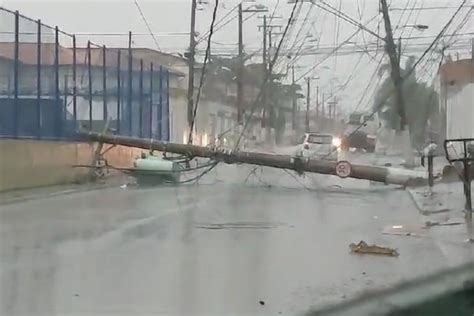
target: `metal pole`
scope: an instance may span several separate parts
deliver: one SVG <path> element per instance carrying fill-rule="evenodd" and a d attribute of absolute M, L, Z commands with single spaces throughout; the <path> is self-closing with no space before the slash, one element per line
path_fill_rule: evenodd
<path fill-rule="evenodd" d="M 263 65 L 264 73 L 263 71 L 264 77 L 264 81 L 262 85 L 263 92 L 262 95 L 263 113 L 262 117 L 261 126 L 263 128 L 265 128 L 268 122 L 266 117 L 267 115 L 266 111 L 267 109 L 267 94 L 266 96 L 267 84 L 266 80 L 267 78 L 267 22 L 266 15 L 264 15 L 263 18 Z"/>
<path fill-rule="evenodd" d="M 142 138 L 143 136 L 143 59 L 140 59 L 140 64 L 139 83 L 139 137 Z"/>
<path fill-rule="evenodd" d="M 325 107 L 326 99 L 326 94 L 324 93 L 322 93 L 322 99 L 321 110 L 322 108 L 321 115 L 322 119 L 321 120 L 321 130 L 324 131 L 326 126 L 326 111 Z"/>
<path fill-rule="evenodd" d="M 326 117 L 325 108 L 325 102 L 326 102 L 325 98 L 326 96 L 324 92 L 322 95 L 322 105 L 321 103 L 322 109 L 322 117 L 324 118 Z"/>
<path fill-rule="evenodd" d="M 37 98 L 36 102 L 37 110 L 37 137 L 41 139 L 41 82 L 41 51 L 42 47 L 41 28 L 41 20 L 37 20 L 37 63 L 36 68 L 37 72 L 36 74 Z"/>
<path fill-rule="evenodd" d="M 192 0 L 191 13 L 191 22 L 189 56 L 188 64 L 189 62 L 188 75 L 189 79 L 188 80 L 188 88 L 187 97 L 188 101 L 187 116 L 187 120 L 190 129 L 192 124 L 193 119 L 194 103 L 194 75 L 195 53 L 195 45 L 196 47 L 195 38 L 195 30 L 196 10 L 197 2 L 196 0 Z M 190 134 L 192 138 L 192 130 Z M 192 142 L 192 139 L 187 141 Z"/>
<path fill-rule="evenodd" d="M 89 108 L 89 130 L 92 130 L 93 114 L 92 89 L 92 79 L 91 58 L 91 45 L 90 41 L 88 41 L 87 46 L 87 56 L 88 62 L 87 66 L 88 76 L 88 88 Z"/>
<path fill-rule="evenodd" d="M 296 97 L 295 78 L 295 68 L 293 64 L 292 69 L 292 91 L 293 95 L 292 102 L 292 129 L 295 130 L 296 128 L 296 111 L 297 101 Z"/>
<path fill-rule="evenodd" d="M 432 153 L 429 153 L 428 158 L 428 178 L 429 186 L 432 188 L 434 185 L 433 165 L 433 160 L 434 158 Z"/>
<path fill-rule="evenodd" d="M 128 55 L 128 89 L 127 104 L 128 123 L 129 135 L 132 135 L 132 91 L 133 93 L 132 86 L 132 70 L 133 72 L 132 65 L 132 32 L 129 32 L 129 36 Z"/>
<path fill-rule="evenodd" d="M 471 187 L 470 166 L 470 162 L 466 160 L 465 162 L 464 160 L 464 188 L 466 200 L 465 208 L 469 219 L 472 219 L 472 208 Z"/>
<path fill-rule="evenodd" d="M 265 103 L 267 116 L 266 117 L 267 121 L 266 128 L 266 140 L 270 142 L 271 132 L 271 127 L 274 126 L 274 122 L 270 119 L 275 118 L 276 114 L 273 110 L 273 102 L 269 102 L 268 97 L 269 91 L 273 86 L 273 65 L 272 61 L 274 56 L 271 56 L 272 40 L 272 27 L 270 27 L 268 37 L 269 35 L 268 42 L 269 49 L 267 50 L 268 76 L 266 91 L 267 98 Z M 272 112 L 274 115 L 272 116 Z M 273 99 L 270 100 L 273 101 Z"/>
<path fill-rule="evenodd" d="M 316 117 L 318 125 L 318 129 L 319 127 L 319 116 L 320 112 L 319 95 L 319 84 L 316 88 Z"/>
<path fill-rule="evenodd" d="M 77 54 L 76 37 L 77 36 L 73 35 L 73 65 L 72 69 L 73 91 L 73 117 L 75 125 L 76 127 L 77 121 Z"/>
<path fill-rule="evenodd" d="M 19 91 L 19 13 L 17 10 L 15 13 L 14 48 L 14 70 L 13 68 L 14 74 L 14 104 L 13 115 L 14 137 L 18 136 L 19 126 L 18 128 L 19 120 L 18 122 L 19 114 L 19 102 L 18 97 Z"/>
<path fill-rule="evenodd" d="M 170 84 L 170 72 L 168 69 L 166 72 L 166 100 L 165 115 L 164 115 L 166 122 L 166 127 L 165 132 L 166 130 L 166 136 L 165 141 L 169 141 L 170 139 L 170 114 L 169 116 L 170 110 Z"/>
<path fill-rule="evenodd" d="M 150 65 L 150 75 L 149 100 L 149 138 L 152 139 L 153 137 L 153 128 L 152 124 L 153 120 L 153 85 L 154 67 L 153 62 L 151 62 Z"/>
<path fill-rule="evenodd" d="M 67 117 L 65 117 L 67 109 L 68 99 L 68 95 L 69 83 L 68 76 L 66 75 L 64 75 L 63 92 L 64 99 L 63 101 L 63 105 L 64 113 L 63 117 L 64 119 Z"/>
<path fill-rule="evenodd" d="M 107 68 L 106 61 L 106 47 L 107 46 L 103 45 L 102 50 L 103 58 L 102 63 L 103 61 L 103 74 L 102 72 L 103 78 L 103 117 L 104 125 L 106 121 L 107 121 L 108 117 L 107 98 L 108 100 L 107 89 L 107 77 L 106 66 Z"/>
<path fill-rule="evenodd" d="M 162 141 L 162 132 L 163 126 L 162 121 L 163 101 L 163 82 L 164 78 L 163 73 L 163 68 L 164 67 L 160 66 L 159 71 L 159 79 L 160 77 L 159 86 L 159 102 L 157 112 L 157 124 L 158 128 L 157 129 L 158 139 Z"/>
<path fill-rule="evenodd" d="M 310 106 L 310 86 L 311 78 L 307 77 L 309 78 L 306 78 L 307 84 L 307 96 L 305 120 L 305 126 L 306 132 L 309 132 L 310 130 L 309 118 Z"/>
<path fill-rule="evenodd" d="M 117 134 L 120 134 L 121 130 L 121 52 L 122 51 L 118 50 L 117 55 L 117 106 L 116 104 L 117 108 L 116 110 L 117 114 Z"/>
<path fill-rule="evenodd" d="M 57 134 L 56 136 L 60 137 L 62 133 L 62 121 L 64 108 L 63 110 L 62 107 L 60 100 L 59 75 L 59 29 L 56 25 L 55 30 L 55 57 L 54 61 L 55 77 L 55 96 L 56 104 L 58 108 L 57 115 Z"/>
<path fill-rule="evenodd" d="M 242 3 L 239 3 L 238 10 L 238 21 L 239 25 L 238 32 L 238 59 L 239 65 L 237 79 L 237 120 L 238 124 L 242 123 L 243 109 L 243 77 L 242 79 L 243 73 L 244 62 L 243 57 L 243 20 Z"/>

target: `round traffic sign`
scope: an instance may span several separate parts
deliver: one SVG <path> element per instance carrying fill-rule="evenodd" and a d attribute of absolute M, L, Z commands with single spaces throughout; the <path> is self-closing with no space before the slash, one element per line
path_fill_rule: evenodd
<path fill-rule="evenodd" d="M 350 163 L 347 161 L 341 160 L 343 161 L 338 161 L 335 168 L 336 168 L 336 174 L 341 178 L 345 178 L 349 177 L 352 171 L 352 167 Z"/>

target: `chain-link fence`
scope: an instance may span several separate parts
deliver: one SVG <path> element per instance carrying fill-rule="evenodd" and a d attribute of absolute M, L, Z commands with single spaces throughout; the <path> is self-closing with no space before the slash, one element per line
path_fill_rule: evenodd
<path fill-rule="evenodd" d="M 133 48 L 108 48 L 93 43 L 89 41 L 83 45 L 77 44 L 75 36 L 9 10 L 0 7 L 0 137 L 23 137 L 49 139 L 71 138 L 76 136 L 81 132 L 91 131 L 102 132 L 107 129 L 117 134 L 145 138 L 153 138 L 161 140 L 169 140 L 169 70 L 148 60 L 133 58 Z"/>

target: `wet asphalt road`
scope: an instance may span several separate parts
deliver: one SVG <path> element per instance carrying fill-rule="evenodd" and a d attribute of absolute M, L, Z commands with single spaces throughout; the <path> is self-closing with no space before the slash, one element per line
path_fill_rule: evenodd
<path fill-rule="evenodd" d="M 247 314 L 291 315 L 350 298 L 364 291 L 388 287 L 398 282 L 474 259 L 471 245 L 463 242 L 462 228 L 425 230 L 422 237 L 385 235 L 381 233 L 386 225 L 418 225 L 424 221 L 406 192 L 391 186 L 371 185 L 367 182 L 316 175 L 294 179 L 292 175 L 279 170 L 257 168 L 248 178 L 252 166 L 222 166 L 205 177 L 199 185 L 152 188 L 113 188 L 53 197 L 0 206 L 0 267 L 1 295 L 0 315 L 214 315 Z M 401 255 L 397 258 L 350 254 L 348 245 L 359 240 L 397 248 Z"/>

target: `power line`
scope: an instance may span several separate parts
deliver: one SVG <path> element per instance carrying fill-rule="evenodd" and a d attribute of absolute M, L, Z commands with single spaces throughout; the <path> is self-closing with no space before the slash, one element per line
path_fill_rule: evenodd
<path fill-rule="evenodd" d="M 305 26 L 305 22 L 306 22 L 308 18 L 311 13 L 311 12 L 314 7 L 315 6 L 310 6 L 310 7 L 307 11 L 306 15 L 301 23 L 301 24 L 295 37 L 295 39 L 293 43 L 292 48 L 294 48 L 302 31 L 304 26 Z M 302 3 L 301 4 L 302 6 Z"/>
<path fill-rule="evenodd" d="M 472 14 L 473 7 L 471 7 L 468 11 L 463 19 L 455 30 L 451 35 L 449 39 L 450 42 L 456 34 L 456 36 L 460 36 L 457 34 L 456 33 L 462 29 L 469 20 L 470 18 L 471 12 Z M 454 44 L 456 41 L 450 44 L 450 45 Z"/>
<path fill-rule="evenodd" d="M 161 49 L 155 36 L 144 14 L 139 4 L 138 0 L 134 0 L 134 2 L 141 16 L 141 17 L 145 24 L 155 44 L 158 51 L 161 51 Z"/>
<path fill-rule="evenodd" d="M 215 32 L 219 30 L 223 27 L 225 26 L 233 20 L 237 18 L 237 15 L 234 16 L 224 24 L 223 25 L 219 25 L 222 21 L 226 19 L 230 14 L 238 9 L 238 5 L 236 5 L 225 15 L 221 18 L 215 24 Z M 197 39 L 196 44 L 198 44 L 206 40 L 209 34 L 209 31 L 208 31 L 205 33 Z"/>
<path fill-rule="evenodd" d="M 262 95 L 263 90 L 271 74 L 266 70 L 263 82 L 259 90 L 259 92 L 252 106 L 250 115 L 245 122 L 241 132 L 239 136 L 235 145 L 234 149 L 237 149 L 242 138 L 250 122 L 257 107 L 257 105 Z M 281 38 L 278 45 L 275 53 L 273 57 L 270 62 L 270 66 L 269 69 L 273 69 L 272 68 L 278 58 L 280 49 L 285 38 L 289 28 L 292 22 L 299 0 L 295 0 L 295 2 Z"/>
<path fill-rule="evenodd" d="M 459 7 L 450 6 L 452 7 L 446 6 L 439 6 L 429 7 L 425 7 L 421 6 L 423 7 L 419 7 L 411 9 L 410 10 L 418 11 L 429 10 L 441 10 L 452 9 L 456 9 Z M 402 11 L 407 9 L 405 8 L 391 8 L 388 10 L 393 11 Z M 465 7 L 471 7 L 472 9 L 472 5 L 467 5 L 469 6 L 462 6 Z"/>
<path fill-rule="evenodd" d="M 403 27 L 401 23 L 406 10 L 403 10 L 398 22 L 395 28 L 396 29 L 400 27 L 402 27 L 402 31 L 400 37 L 403 36 L 404 30 L 405 32 L 405 27 Z M 403 25 L 407 24 L 409 21 L 414 11 L 412 10 L 410 10 L 407 18 L 405 23 Z M 408 8 L 410 1 L 407 1 L 405 8 L 405 9 Z M 415 0 L 413 4 L 412 8 L 416 6 L 417 0 Z"/>
<path fill-rule="evenodd" d="M 286 64 L 289 66 L 294 65 L 299 58 L 299 54 L 301 51 L 305 43 L 305 39 L 307 38 L 309 34 L 311 34 L 310 30 L 306 33 L 305 37 L 298 41 L 298 37 L 299 37 L 305 25 L 305 23 L 308 19 L 311 12 L 314 7 L 315 6 L 311 6 L 307 12 L 307 13 L 301 24 L 299 29 L 295 37 L 295 39 L 292 45 L 287 51 L 287 55 L 290 54 L 297 44 L 300 44 L 298 48 L 291 61 Z M 299 9 L 301 9 L 303 2 L 301 2 L 300 5 Z M 299 10 L 297 14 L 301 13 L 300 12 Z"/>
<path fill-rule="evenodd" d="M 439 40 L 444 33 L 459 13 L 467 1 L 468 0 L 463 0 L 463 1 L 457 10 L 443 28 L 440 32 L 436 37 L 432 43 L 425 51 L 420 57 L 414 65 L 410 72 L 406 75 L 408 76 L 411 72 L 413 72 L 416 67 L 426 55 Z"/>
<path fill-rule="evenodd" d="M 296 23 L 292 23 L 291 27 L 288 32 L 285 48 L 288 48 L 290 45 L 291 39 L 295 30 L 295 27 Z M 301 25 L 295 37 L 292 47 L 294 47 L 294 43 L 296 42 L 302 28 L 307 20 L 308 15 L 309 15 L 312 8 L 312 6 L 311 6 L 307 13 L 307 14 L 301 23 Z M 300 4 L 297 9 L 296 16 L 293 20 L 295 22 L 299 20 L 299 16 L 301 12 L 303 6 L 303 2 L 300 2 Z"/>
<path fill-rule="evenodd" d="M 363 17 L 363 11 L 365 10 L 366 4 L 366 0 L 364 0 L 363 7 L 361 11 L 359 0 L 357 0 L 357 8 L 359 16 L 359 23 L 362 23 Z M 362 33 L 362 39 L 364 43 L 366 49 L 368 48 L 366 39 L 364 33 Z M 378 31 L 377 34 L 379 34 Z"/>
<path fill-rule="evenodd" d="M 312 67 L 296 80 L 297 81 L 301 80 L 303 78 L 313 71 L 321 64 L 330 57 L 337 51 L 346 44 L 350 41 L 352 40 L 352 38 L 356 36 L 360 31 L 360 29 L 358 29 L 344 41 L 339 45 L 332 50 L 324 59 L 312 66 Z M 370 19 L 373 20 L 377 15 Z"/>
<path fill-rule="evenodd" d="M 191 144 L 192 142 L 192 135 L 193 131 L 199 103 L 200 98 L 205 74 L 206 68 L 210 55 L 211 44 L 212 36 L 214 33 L 214 25 L 216 20 L 218 7 L 219 7 L 219 0 L 215 0 L 215 4 L 211 23 L 210 27 L 205 57 L 204 60 L 201 72 L 200 81 L 196 98 L 196 102 L 194 106 L 192 118 L 189 132 L 188 143 Z"/>
<path fill-rule="evenodd" d="M 416 25 L 420 16 L 421 12 L 421 10 L 418 10 L 417 15 L 415 18 L 414 24 Z M 413 33 L 415 29 L 415 28 L 412 27 L 408 36 L 408 38 L 411 38 Z M 422 0 L 421 7 L 425 6 L 424 5 L 425 0 Z M 415 3 L 411 11 L 410 11 L 411 13 L 414 12 L 413 8 L 415 7 L 416 3 L 415 1 Z M 399 37 L 402 38 L 403 36 L 403 34 L 405 30 L 403 28 L 401 36 Z M 406 48 L 406 45 L 402 52 L 399 53 L 402 54 L 405 52 Z"/>
<path fill-rule="evenodd" d="M 320 2 L 330 8 L 330 9 L 327 8 L 317 2 L 312 2 L 313 4 L 322 9 L 336 16 L 357 27 L 362 30 L 363 30 L 385 42 L 385 38 L 381 37 L 376 33 L 368 28 L 362 24 L 358 22 L 343 12 L 338 10 L 322 0 L 319 0 Z"/>
<path fill-rule="evenodd" d="M 319 49 L 315 48 L 310 48 L 302 50 L 297 57 L 308 56 L 315 56 L 324 55 L 328 58 L 333 57 L 335 49 L 339 50 L 337 55 L 342 56 L 364 54 L 370 55 L 371 52 L 377 53 L 384 51 L 383 47 L 376 48 L 375 46 L 367 49 L 356 43 L 350 43 L 355 46 L 347 46 L 348 42 L 343 43 L 343 45 L 326 47 L 326 46 Z M 423 43 L 411 44 L 407 49 L 407 53 L 420 53 L 424 52 L 427 45 L 432 44 L 431 43 Z M 471 40 L 465 40 L 464 42 L 457 45 L 452 45 L 446 48 L 451 51 L 458 50 L 470 50 L 471 46 Z M 223 48 L 219 50 L 215 49 L 213 51 L 213 55 L 231 55 L 235 54 L 235 49 L 227 49 Z M 261 48 L 254 47 L 256 48 L 248 48 L 251 53 L 252 56 L 261 56 Z M 280 50 L 281 54 L 291 53 L 289 51 Z M 197 55 L 204 56 L 205 52 L 199 53 L 198 51 Z M 282 61 L 278 60 L 276 66 Z M 375 56 L 369 56 L 373 59 Z"/>

